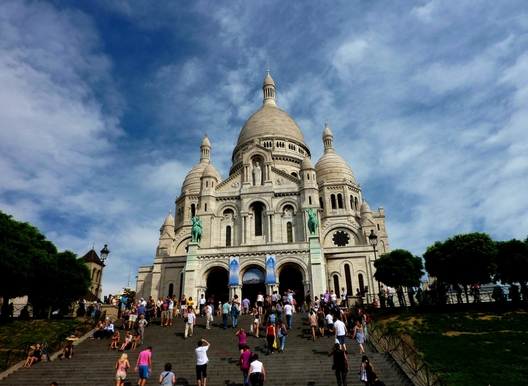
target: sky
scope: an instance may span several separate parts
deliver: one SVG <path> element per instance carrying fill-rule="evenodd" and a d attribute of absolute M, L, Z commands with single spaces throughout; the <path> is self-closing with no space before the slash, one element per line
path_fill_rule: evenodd
<path fill-rule="evenodd" d="M 277 88 L 277 105 L 296 120 L 310 148 L 314 165 L 323 153 L 322 135 L 326 121 L 333 133 L 336 152 L 348 162 L 362 188 L 362 194 L 373 210 L 384 206 L 391 249 L 404 248 L 421 257 L 429 245 L 459 233 L 486 232 L 495 240 L 525 239 L 528 234 L 528 9 L 527 1 L 353 1 L 106 1 L 41 1 L 3 0 L 0 4 L 0 210 L 37 227 L 61 250 L 70 250 L 82 256 L 93 247 L 98 253 L 106 243 L 111 251 L 104 270 L 103 292 L 114 293 L 128 284 L 134 289 L 138 267 L 153 264 L 161 225 L 171 209 L 187 173 L 199 162 L 200 144 L 207 131 L 212 147 L 211 160 L 224 179 L 228 176 L 232 152 L 244 122 L 262 106 L 262 83 L 269 68 Z"/>

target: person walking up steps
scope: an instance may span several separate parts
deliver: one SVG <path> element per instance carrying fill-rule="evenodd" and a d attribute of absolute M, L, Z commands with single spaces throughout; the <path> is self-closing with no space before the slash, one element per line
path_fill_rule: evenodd
<path fill-rule="evenodd" d="M 138 386 L 144 386 L 149 375 L 152 371 L 152 359 L 151 357 L 152 347 L 148 346 L 146 350 L 141 351 L 136 362 L 135 371 L 139 373 L 139 379 Z"/>

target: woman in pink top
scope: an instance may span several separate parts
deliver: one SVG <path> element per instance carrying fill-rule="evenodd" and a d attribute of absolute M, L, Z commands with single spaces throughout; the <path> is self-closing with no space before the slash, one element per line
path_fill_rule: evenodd
<path fill-rule="evenodd" d="M 116 374 L 116 386 L 123 386 L 125 383 L 125 381 L 127 373 L 127 369 L 130 368 L 130 364 L 127 358 L 127 354 L 123 352 L 120 359 L 116 362 L 115 367 L 117 369 Z"/>
<path fill-rule="evenodd" d="M 242 328 L 240 328 L 236 333 L 237 337 L 238 335 L 239 345 L 239 349 L 241 354 L 243 353 L 244 349 L 244 348 L 247 344 L 247 336 L 244 329 Z"/>

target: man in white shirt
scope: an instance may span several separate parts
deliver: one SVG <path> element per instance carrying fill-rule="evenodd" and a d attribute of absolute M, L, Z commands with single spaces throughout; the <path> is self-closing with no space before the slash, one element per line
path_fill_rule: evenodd
<path fill-rule="evenodd" d="M 347 290 L 346 292 L 345 287 L 342 287 L 341 298 L 342 303 L 341 304 L 342 307 L 344 307 L 346 306 Z"/>
<path fill-rule="evenodd" d="M 202 382 L 201 381 L 203 378 L 203 386 L 206 386 L 207 370 L 207 365 L 208 361 L 207 352 L 211 344 L 204 339 L 200 339 L 197 345 L 199 346 L 195 350 L 197 360 L 196 365 L 197 386 L 201 386 Z"/>
<path fill-rule="evenodd" d="M 287 303 L 286 303 L 283 308 L 284 314 L 286 315 L 287 325 L 288 329 L 292 329 L 292 321 L 293 311 L 293 307 L 291 304 Z"/>
<path fill-rule="evenodd" d="M 213 320 L 214 311 L 213 310 L 213 306 L 212 304 L 208 304 L 205 308 L 206 324 L 206 329 L 210 329 L 210 325 L 212 324 Z"/>
<path fill-rule="evenodd" d="M 204 296 L 204 294 L 202 294 L 199 300 L 199 305 L 200 315 L 202 318 L 205 314 L 205 306 L 206 300 Z"/>
<path fill-rule="evenodd" d="M 337 340 L 338 340 L 340 345 L 340 349 L 345 351 L 346 353 L 346 346 L 345 342 L 346 332 L 347 334 L 346 326 L 341 320 L 341 316 L 338 316 L 334 322 L 334 326 L 335 336 Z"/>
<path fill-rule="evenodd" d="M 266 379 L 266 374 L 264 366 L 262 362 L 258 360 L 258 354 L 254 353 L 253 356 L 253 360 L 250 365 L 248 372 L 250 381 L 252 386 L 262 386 Z"/>
<path fill-rule="evenodd" d="M 171 327 L 172 326 L 173 318 L 174 302 L 169 296 L 168 298 L 168 313 L 167 315 L 168 319 L 168 323 Z"/>
<path fill-rule="evenodd" d="M 185 317 L 187 318 L 185 326 L 184 340 L 185 339 L 187 338 L 187 336 L 191 336 L 191 338 L 193 334 L 193 330 L 196 323 L 196 315 L 193 308 L 192 307 L 188 307 L 186 314 L 185 312 Z"/>

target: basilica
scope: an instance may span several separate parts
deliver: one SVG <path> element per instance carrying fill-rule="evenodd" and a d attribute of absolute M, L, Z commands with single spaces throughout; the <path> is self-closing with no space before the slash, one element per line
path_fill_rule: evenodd
<path fill-rule="evenodd" d="M 328 290 L 340 294 L 343 287 L 349 295 L 364 291 L 377 292 L 378 284 L 373 276 L 375 257 L 390 251 L 383 207 L 373 212 L 364 198 L 350 166 L 334 150 L 334 137 L 327 124 L 322 131 L 323 156 L 314 164 L 302 132 L 293 118 L 277 106 L 275 84 L 269 72 L 263 83 L 263 106 L 244 123 L 232 153 L 232 167 L 224 180 L 212 164 L 212 144 L 206 134 L 200 146 L 200 161 L 187 175 L 175 203 L 174 215 L 170 212 L 162 225 L 153 265 L 140 267 L 136 287 L 138 297 L 186 296 L 197 300 L 203 294 L 207 298 L 214 294 L 216 300 L 225 300 L 236 295 L 254 300 L 258 292 L 265 293 L 294 291 L 299 302 L 309 290 L 317 296 Z M 369 241 L 371 235 L 377 236 L 377 245 L 374 249 Z"/>

